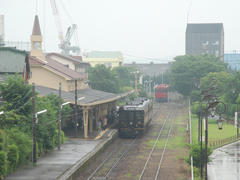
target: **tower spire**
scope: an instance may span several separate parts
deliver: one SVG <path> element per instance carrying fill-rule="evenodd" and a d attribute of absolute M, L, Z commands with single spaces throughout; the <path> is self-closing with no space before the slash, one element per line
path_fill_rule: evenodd
<path fill-rule="evenodd" d="M 37 35 L 41 36 L 41 31 L 39 23 L 39 19 L 37 15 L 35 15 L 34 24 L 33 28 L 32 35 Z"/>
<path fill-rule="evenodd" d="M 33 27 L 31 38 L 31 48 L 30 55 L 36 57 L 41 60 L 44 61 L 45 61 L 45 57 L 42 50 L 42 38 L 41 31 L 39 23 L 39 20 L 37 15 L 35 15 L 35 17 Z"/>

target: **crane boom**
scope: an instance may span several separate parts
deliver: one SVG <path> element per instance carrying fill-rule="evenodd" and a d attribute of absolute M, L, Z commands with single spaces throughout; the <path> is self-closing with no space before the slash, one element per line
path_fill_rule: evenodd
<path fill-rule="evenodd" d="M 57 27 L 58 33 L 58 37 L 60 41 L 59 47 L 62 51 L 63 54 L 69 55 L 71 51 L 77 53 L 81 52 L 77 41 L 77 46 L 71 46 L 71 45 L 70 41 L 73 35 L 75 35 L 77 36 L 76 29 L 77 31 L 77 26 L 76 24 L 72 24 L 72 25 L 68 27 L 65 37 L 63 36 L 62 25 L 61 27 L 61 22 L 58 10 L 55 0 L 50 0 L 51 5 L 53 14 L 55 18 L 55 22 Z M 78 41 L 77 37 L 76 39 Z"/>
<path fill-rule="evenodd" d="M 60 41 L 60 43 L 63 43 L 63 33 L 62 29 L 61 22 L 57 7 L 55 0 L 50 0 L 51 5 L 53 14 L 55 18 L 55 22 L 57 27 L 58 33 L 58 37 Z"/>

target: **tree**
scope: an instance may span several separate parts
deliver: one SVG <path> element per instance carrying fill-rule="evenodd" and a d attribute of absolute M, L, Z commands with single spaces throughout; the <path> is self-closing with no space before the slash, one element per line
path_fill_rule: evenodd
<path fill-rule="evenodd" d="M 14 110 L 17 114 L 27 115 L 31 113 L 32 109 L 31 108 L 31 99 L 32 93 L 31 86 L 24 82 L 23 78 L 22 77 L 18 75 L 13 75 L 15 76 L 8 76 L 7 80 L 6 80 L 2 83 L 0 83 L 0 97 L 1 95 L 4 102 L 3 107 L 6 111 L 10 111 Z"/>
<path fill-rule="evenodd" d="M 119 81 L 120 88 L 125 87 L 130 87 L 134 86 L 135 76 L 134 72 L 137 70 L 131 68 L 120 66 L 121 67 L 116 67 L 112 70 L 115 75 L 116 73 L 117 78 Z"/>
<path fill-rule="evenodd" d="M 89 75 L 90 84 L 93 89 L 101 90 L 106 92 L 117 93 L 119 92 L 119 81 L 118 81 L 116 73 L 112 72 L 110 68 L 105 67 L 104 65 L 97 65 L 96 67 L 92 68 L 90 68 Z"/>
<path fill-rule="evenodd" d="M 222 71 L 220 72 L 211 72 L 205 76 L 206 77 L 201 78 L 200 83 L 201 90 L 205 90 L 208 89 L 210 84 L 214 81 L 214 83 L 216 86 L 216 90 L 214 92 L 215 95 L 219 97 L 223 97 L 225 93 L 229 90 L 229 86 L 228 85 L 231 81 L 232 83 L 233 78 L 232 74 L 231 74 L 227 72 Z"/>
<path fill-rule="evenodd" d="M 193 90 L 195 90 L 199 89 L 200 85 L 200 79 L 205 76 L 210 72 L 218 72 L 226 70 L 227 68 L 225 64 L 217 58 L 213 56 L 204 55 L 202 56 L 192 56 L 187 55 L 183 56 L 179 56 L 175 58 L 176 61 L 172 64 L 171 68 L 171 72 L 170 76 L 172 85 L 177 91 L 185 96 L 189 96 Z"/>

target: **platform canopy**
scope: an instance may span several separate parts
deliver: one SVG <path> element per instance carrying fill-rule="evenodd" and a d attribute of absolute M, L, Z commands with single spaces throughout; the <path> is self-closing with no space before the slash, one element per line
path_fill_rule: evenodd
<path fill-rule="evenodd" d="M 96 90 L 89 88 L 85 88 L 87 89 L 82 89 L 77 91 L 77 94 L 78 98 L 84 97 L 85 98 L 79 101 L 78 100 L 78 105 L 83 106 L 92 106 L 110 102 L 115 101 L 124 97 L 128 96 L 128 95 L 133 93 L 133 91 L 127 92 L 128 93 L 118 94 L 110 93 L 102 91 Z M 41 96 L 46 96 L 52 94 L 57 95 L 59 94 L 58 90 L 46 87 L 40 86 L 36 86 L 36 90 L 39 94 Z M 62 91 L 61 94 L 62 98 L 66 101 L 71 102 L 73 105 L 75 102 L 75 91 L 65 92 L 67 91 Z"/>

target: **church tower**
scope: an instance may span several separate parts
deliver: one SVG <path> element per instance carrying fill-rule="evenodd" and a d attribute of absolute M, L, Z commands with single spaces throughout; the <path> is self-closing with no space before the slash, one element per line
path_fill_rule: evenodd
<path fill-rule="evenodd" d="M 44 61 L 45 61 L 45 57 L 42 50 L 42 38 L 39 22 L 38 16 L 36 14 L 34 22 L 33 29 L 31 37 L 31 47 L 30 56 L 32 56 L 36 57 L 41 60 Z"/>

